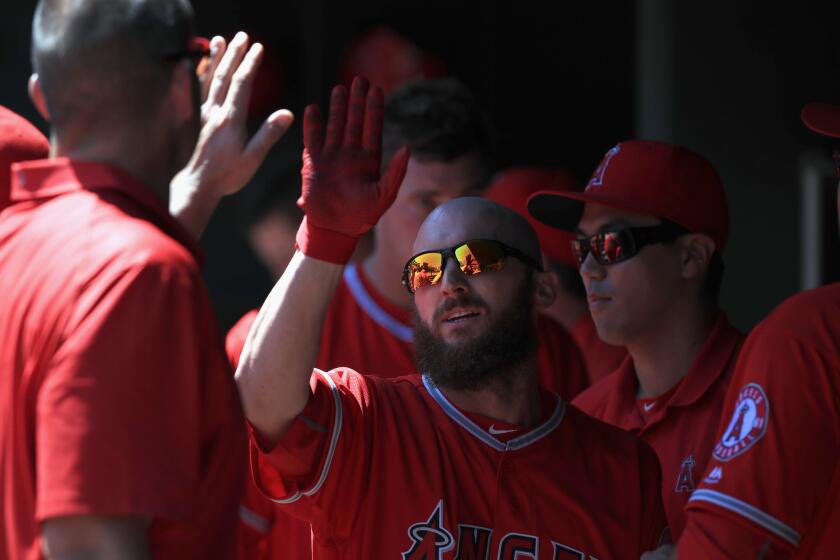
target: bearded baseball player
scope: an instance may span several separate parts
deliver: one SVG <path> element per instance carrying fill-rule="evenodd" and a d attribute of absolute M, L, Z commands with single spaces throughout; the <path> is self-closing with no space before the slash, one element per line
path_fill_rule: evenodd
<path fill-rule="evenodd" d="M 731 382 L 710 464 L 699 488 L 693 495 L 687 507 L 688 524 L 677 548 L 679 559 L 793 558 L 822 559 L 836 558 L 840 547 L 840 378 L 840 324 L 840 284 L 836 283 L 794 295 L 773 311 L 748 337 Z M 840 138 L 840 106 L 813 104 L 806 106 L 801 115 L 808 128 L 832 138 Z M 834 153 L 840 179 L 840 153 Z"/>
<path fill-rule="evenodd" d="M 538 309 L 553 302 L 552 284 L 541 269 L 539 243 L 526 220 L 512 211 L 480 198 L 456 199 L 437 208 L 422 224 L 402 278 L 414 301 L 417 365 L 422 374 L 392 380 L 366 376 L 349 369 L 313 370 L 319 347 L 319 335 L 331 298 L 358 238 L 377 222 L 397 194 L 409 157 L 400 149 L 380 176 L 382 94 L 356 79 L 349 97 L 342 87 L 335 88 L 323 141 L 318 107 L 310 106 L 305 113 L 302 206 L 306 214 L 298 235 L 298 252 L 259 312 L 243 353 L 236 376 L 252 431 L 252 472 L 260 489 L 282 507 L 313 525 L 315 558 L 600 558 L 630 558 L 658 545 L 665 523 L 660 501 L 658 466 L 654 453 L 636 437 L 588 417 L 538 385 L 535 332 Z"/>
<path fill-rule="evenodd" d="M 731 326 L 716 304 L 722 271 L 721 255 L 728 233 L 728 211 L 723 187 L 712 165 L 698 155 L 682 147 L 651 141 L 629 140 L 609 150 L 583 192 L 541 192 L 530 199 L 530 211 L 546 223 L 578 234 L 573 242 L 592 315 L 600 337 L 609 343 L 626 347 L 630 356 L 617 370 L 578 396 L 573 404 L 594 417 L 637 434 L 656 450 L 662 469 L 662 494 L 670 529 L 676 539 L 685 525 L 684 507 L 699 481 L 712 452 L 723 401 L 743 336 Z"/>
<path fill-rule="evenodd" d="M 476 104 L 465 87 L 452 80 L 425 80 L 413 83 L 399 90 L 385 101 L 383 119 L 383 156 L 390 156 L 405 144 L 411 149 L 406 172 L 394 201 L 376 225 L 374 251 L 364 261 L 348 265 L 332 298 L 321 332 L 319 353 L 314 365 L 325 370 L 340 364 L 364 373 L 387 378 L 416 373 L 415 348 L 411 317 L 412 296 L 398 281 L 421 223 L 435 207 L 457 197 L 481 194 L 490 166 L 488 133 Z M 249 557 L 283 558 L 309 555 L 310 531 L 267 500 L 249 484 L 241 509 L 243 536 L 241 542 Z M 541 315 L 538 326 L 539 347 L 537 356 L 541 385 L 571 399 L 587 385 L 586 366 L 572 338 L 556 321 Z M 255 311 L 245 316 L 227 335 L 227 348 L 231 362 L 237 363 L 247 335 L 256 315 Z"/>

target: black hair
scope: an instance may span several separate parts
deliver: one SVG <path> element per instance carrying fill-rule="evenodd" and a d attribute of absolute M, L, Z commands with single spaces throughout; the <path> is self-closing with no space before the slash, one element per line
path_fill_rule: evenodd
<path fill-rule="evenodd" d="M 404 145 L 408 145 L 414 157 L 450 161 L 465 155 L 477 155 L 488 171 L 492 165 L 493 154 L 490 127 L 471 93 L 458 80 L 447 79 L 421 80 L 408 83 L 391 94 L 386 101 L 384 112 L 383 137 L 383 162 L 389 160 L 391 155 Z"/>

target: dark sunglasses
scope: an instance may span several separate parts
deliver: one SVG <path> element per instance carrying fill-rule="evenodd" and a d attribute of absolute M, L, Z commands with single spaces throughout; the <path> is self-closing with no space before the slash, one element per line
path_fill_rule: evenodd
<path fill-rule="evenodd" d="M 485 272 L 502 270 L 506 257 L 513 256 L 538 270 L 542 270 L 542 266 L 534 259 L 520 250 L 510 247 L 499 241 L 487 239 L 476 239 L 467 241 L 453 247 L 446 249 L 422 252 L 414 256 L 406 263 L 402 276 L 402 283 L 412 295 L 419 288 L 437 284 L 442 280 L 443 274 L 448 258 L 454 258 L 458 263 L 460 270 L 466 275 L 475 275 Z"/>
<path fill-rule="evenodd" d="M 666 222 L 660 225 L 640 227 L 631 227 L 598 233 L 592 236 L 580 238 L 571 241 L 572 248 L 580 265 L 584 262 L 587 256 L 591 252 L 596 261 L 602 265 L 610 265 L 618 263 L 633 257 L 646 245 L 673 241 L 680 236 L 690 232 L 683 227 L 673 223 Z"/>

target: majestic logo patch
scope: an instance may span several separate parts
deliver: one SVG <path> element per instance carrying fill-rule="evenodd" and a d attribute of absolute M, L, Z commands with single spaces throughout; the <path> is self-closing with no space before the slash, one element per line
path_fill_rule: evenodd
<path fill-rule="evenodd" d="M 765 392 L 759 384 L 751 383 L 743 387 L 739 392 L 732 419 L 725 430 L 721 439 L 714 448 L 713 456 L 720 461 L 727 461 L 745 452 L 763 436 L 766 430 L 769 416 L 769 404 Z"/>
<path fill-rule="evenodd" d="M 604 176 L 611 159 L 620 151 L 620 143 L 612 148 L 607 152 L 596 170 L 593 174 L 585 190 L 588 190 L 592 187 L 597 187 L 603 185 Z"/>
<path fill-rule="evenodd" d="M 722 478 L 723 474 L 722 467 L 716 465 L 710 472 L 703 481 L 704 483 L 709 484 L 717 484 Z"/>

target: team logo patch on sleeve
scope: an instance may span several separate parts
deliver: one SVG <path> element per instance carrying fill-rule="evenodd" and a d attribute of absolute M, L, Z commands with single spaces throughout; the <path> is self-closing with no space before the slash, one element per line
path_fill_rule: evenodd
<path fill-rule="evenodd" d="M 766 430 L 769 416 L 769 403 L 765 393 L 761 386 L 751 382 L 740 389 L 735 405 L 733 416 L 723 433 L 721 439 L 714 448 L 713 456 L 720 461 L 727 461 L 745 452 L 763 436 Z"/>

